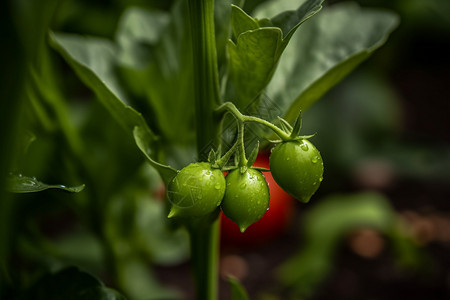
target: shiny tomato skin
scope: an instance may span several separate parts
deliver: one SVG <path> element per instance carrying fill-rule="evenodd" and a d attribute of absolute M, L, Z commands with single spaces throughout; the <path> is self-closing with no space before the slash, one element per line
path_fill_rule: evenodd
<path fill-rule="evenodd" d="M 295 208 L 295 200 L 278 186 L 274 180 L 270 172 L 263 172 L 266 180 L 269 186 L 270 198 L 270 208 L 261 219 L 252 225 L 242 234 L 237 225 L 223 214 L 221 214 L 221 238 L 222 248 L 246 248 L 257 247 L 266 244 L 275 239 L 285 232 L 292 220 Z M 269 153 L 260 153 L 253 165 L 258 167 L 269 168 Z"/>
<path fill-rule="evenodd" d="M 168 185 L 167 197 L 172 205 L 169 217 L 199 217 L 213 212 L 220 204 L 225 193 L 225 178 L 223 173 L 218 169 L 213 169 L 210 163 L 203 162 L 193 163 L 183 168 Z"/>
<path fill-rule="evenodd" d="M 323 177 L 324 168 L 322 158 L 316 147 L 309 140 L 304 139 L 284 142 L 282 142 L 272 149 L 269 161 L 272 175 L 277 183 L 281 187 L 292 196 L 302 202 L 307 203 L 319 187 Z"/>
<path fill-rule="evenodd" d="M 268 210 L 270 197 L 268 185 L 263 174 L 259 171 L 249 167 L 244 173 L 241 173 L 239 169 L 235 169 L 228 174 L 226 178 L 226 184 L 227 182 L 225 193 L 221 206 L 223 213 L 230 219 L 239 225 L 241 232 L 245 232 L 248 227 L 261 219 Z"/>

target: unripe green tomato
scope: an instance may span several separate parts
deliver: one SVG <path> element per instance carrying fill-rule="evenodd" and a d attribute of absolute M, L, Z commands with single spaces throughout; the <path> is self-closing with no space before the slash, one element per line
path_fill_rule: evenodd
<path fill-rule="evenodd" d="M 222 172 L 218 169 L 213 169 L 209 163 L 203 162 L 191 164 L 182 169 L 168 185 L 168 198 L 172 205 L 170 212 L 168 217 L 196 217 L 205 215 L 214 211 L 220 204 L 224 196 L 225 190 L 225 178 Z"/>
<path fill-rule="evenodd" d="M 226 178 L 226 189 L 224 198 L 221 205 L 222 210 L 225 215 L 239 226 L 241 232 L 243 232 L 252 224 L 261 219 L 269 208 L 269 202 L 270 196 L 268 186 L 263 174 L 257 170 L 249 168 L 245 173 L 241 174 L 239 169 L 235 169 L 228 174 Z"/>
<path fill-rule="evenodd" d="M 313 144 L 305 139 L 297 140 L 284 142 L 278 145 L 272 150 L 269 161 L 271 172 L 275 180 L 281 188 L 300 201 L 305 203 L 309 201 L 311 197 L 317 190 L 323 178 L 323 170 L 324 170 L 322 158 L 319 152 Z"/>

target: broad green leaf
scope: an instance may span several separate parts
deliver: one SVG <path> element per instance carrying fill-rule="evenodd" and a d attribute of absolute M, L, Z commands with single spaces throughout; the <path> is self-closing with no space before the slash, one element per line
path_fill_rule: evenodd
<path fill-rule="evenodd" d="M 177 170 L 165 165 L 159 163 L 152 159 L 150 155 L 151 151 L 150 146 L 152 141 L 146 133 L 145 130 L 140 127 L 135 127 L 133 131 L 133 135 L 136 143 L 138 147 L 145 156 L 150 164 L 157 170 L 161 177 L 164 182 L 167 183 L 177 174 Z"/>
<path fill-rule="evenodd" d="M 384 43 L 390 33 L 398 25 L 398 18 L 395 14 L 385 11 L 370 9 L 363 9 L 354 4 L 344 3 L 329 7 L 300 27 L 291 40 L 291 45 L 287 48 L 271 81 L 267 88 L 267 96 L 271 98 L 278 108 L 286 114 L 286 119 L 292 122 L 300 110 L 305 110 L 347 75 Z"/>
<path fill-rule="evenodd" d="M 249 300 L 248 294 L 247 293 L 245 289 L 237 279 L 233 277 L 229 276 L 228 279 L 231 289 L 231 300 Z"/>
<path fill-rule="evenodd" d="M 120 20 L 115 38 L 116 42 L 119 47 L 118 56 L 119 73 L 127 88 L 138 97 L 146 97 L 146 89 L 151 80 L 147 71 L 148 66 L 153 58 L 154 47 L 160 40 L 163 34 L 170 22 L 170 14 L 162 11 L 150 11 L 136 7 L 130 7 L 124 13 Z"/>
<path fill-rule="evenodd" d="M 247 14 L 240 8 L 238 6 L 232 5 L 232 19 L 231 21 L 233 33 L 235 38 L 238 38 L 240 34 L 250 30 L 254 30 L 259 28 L 260 27 L 257 21 L 253 18 Z"/>
<path fill-rule="evenodd" d="M 114 71 L 115 60 L 118 53 L 117 48 L 110 42 L 106 40 L 98 38 L 89 38 L 75 35 L 55 33 L 50 33 L 50 42 L 53 48 L 58 51 L 75 71 L 80 79 L 90 88 L 94 91 L 100 101 L 110 112 L 114 117 L 127 131 L 131 135 L 135 126 L 139 126 L 148 137 L 153 141 L 154 135 L 148 127 L 142 115 L 127 104 L 125 94 L 119 84 Z"/>
<path fill-rule="evenodd" d="M 236 105 L 243 110 L 251 101 L 255 99 L 268 83 L 276 67 L 278 54 L 280 52 L 282 31 L 277 28 L 260 28 L 256 30 L 245 32 L 239 35 L 236 45 L 230 40 L 228 44 L 228 48 L 230 61 L 230 70 L 238 98 Z"/>
<path fill-rule="evenodd" d="M 271 19 L 254 19 L 237 6 L 232 6 L 232 26 L 234 34 L 236 38 L 236 43 L 230 40 L 228 44 L 230 73 L 232 78 L 236 94 L 238 98 L 235 102 L 241 109 L 245 108 L 251 101 L 258 99 L 260 94 L 270 81 L 277 66 L 279 60 L 290 39 L 297 28 L 304 22 L 319 11 L 323 0 L 308 0 L 301 5 L 296 11 L 288 11 L 278 15 Z"/>
<path fill-rule="evenodd" d="M 278 27 L 282 30 L 283 34 L 283 39 L 286 44 L 290 39 L 296 30 L 301 24 L 321 10 L 324 0 L 306 0 L 295 10 L 289 10 L 281 13 L 275 16 L 270 19 L 270 23 L 274 26 Z"/>
<path fill-rule="evenodd" d="M 70 267 L 53 274 L 47 274 L 42 278 L 29 290 L 25 299 L 50 300 L 57 300 L 61 299 L 72 300 L 125 300 L 126 298 L 116 291 L 109 288 L 105 287 L 101 281 L 89 274 L 74 267 Z"/>
<path fill-rule="evenodd" d="M 192 78 L 192 55 L 188 21 L 186 17 L 186 1 L 178 1 L 174 5 L 170 14 L 153 12 L 136 8 L 125 14 L 121 22 L 116 39 L 121 45 L 121 60 L 118 65 L 121 78 L 131 90 L 134 96 L 147 106 L 143 106 L 152 117 L 152 125 L 156 132 L 170 142 L 183 143 L 192 142 L 194 138 L 193 123 L 194 104 Z M 157 26 L 148 32 L 144 32 L 141 28 L 149 28 Z M 152 21 L 153 16 L 158 16 L 156 21 Z M 127 47 L 122 46 L 125 40 Z M 156 35 L 155 30 L 161 31 Z"/>
<path fill-rule="evenodd" d="M 215 24 L 215 32 L 216 46 L 219 69 L 226 59 L 226 47 L 228 39 L 230 38 L 231 27 L 232 7 L 231 9 L 232 4 L 238 5 L 244 1 L 240 0 L 215 0 L 214 6 Z"/>
<path fill-rule="evenodd" d="M 161 11 L 150 11 L 135 7 L 129 7 L 124 13 L 120 21 L 116 35 L 116 41 L 120 48 L 120 55 L 119 59 L 122 64 L 129 65 L 138 68 L 143 68 L 150 57 L 148 49 L 145 45 L 155 45 L 160 39 L 165 29 L 170 22 L 170 16 L 168 13 Z"/>
<path fill-rule="evenodd" d="M 16 193 L 29 193 L 43 191 L 49 189 L 59 189 L 75 193 L 81 192 L 85 186 L 84 184 L 79 186 L 72 187 L 68 187 L 63 185 L 51 185 L 40 182 L 36 178 L 19 175 L 10 174 L 7 178 L 6 183 L 6 187 L 9 192 Z"/>

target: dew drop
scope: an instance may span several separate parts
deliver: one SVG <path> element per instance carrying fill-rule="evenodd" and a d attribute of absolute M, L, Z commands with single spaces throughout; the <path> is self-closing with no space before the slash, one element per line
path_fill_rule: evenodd
<path fill-rule="evenodd" d="M 309 148 L 307 144 L 303 144 L 300 146 L 302 150 L 307 151 L 308 151 Z"/>
<path fill-rule="evenodd" d="M 289 161 L 290 159 L 290 157 L 287 157 L 286 160 Z"/>
<path fill-rule="evenodd" d="M 319 180 L 321 183 L 323 181 L 323 177 L 320 177 Z"/>
<path fill-rule="evenodd" d="M 245 182 L 244 184 L 243 182 L 240 186 L 241 189 L 244 189 L 246 186 Z"/>
<path fill-rule="evenodd" d="M 218 190 L 220 189 L 220 184 L 217 183 L 214 187 L 217 191 Z"/>
<path fill-rule="evenodd" d="M 312 158 L 311 161 L 314 165 L 315 164 L 318 162 L 318 157 L 316 156 Z"/>

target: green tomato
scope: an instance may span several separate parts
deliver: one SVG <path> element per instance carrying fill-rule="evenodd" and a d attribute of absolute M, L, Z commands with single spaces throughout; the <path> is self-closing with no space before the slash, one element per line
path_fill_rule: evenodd
<path fill-rule="evenodd" d="M 309 201 L 311 197 L 317 190 L 323 178 L 323 170 L 324 170 L 322 158 L 319 152 L 313 144 L 307 140 L 304 139 L 284 142 L 276 146 L 271 153 L 269 162 L 272 175 L 275 180 L 281 188 L 300 201 L 305 203 Z"/>
<path fill-rule="evenodd" d="M 252 224 L 261 219 L 269 208 L 269 201 L 270 197 L 268 185 L 263 174 L 259 171 L 249 168 L 245 173 L 241 174 L 239 169 L 234 170 L 229 173 L 226 178 L 227 185 L 224 198 L 221 205 L 222 210 L 225 215 L 239 226 L 241 232 L 243 232 Z"/>
<path fill-rule="evenodd" d="M 169 184 L 168 189 L 168 198 L 172 205 L 170 212 L 168 217 L 196 217 L 205 215 L 214 211 L 220 204 L 224 196 L 225 190 L 225 178 L 222 172 L 218 169 L 213 169 L 209 163 L 203 162 L 191 164 L 182 169 Z"/>

